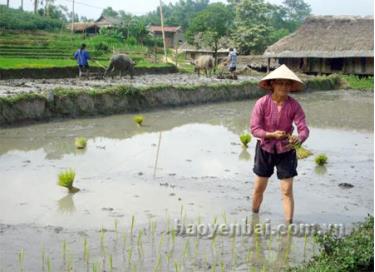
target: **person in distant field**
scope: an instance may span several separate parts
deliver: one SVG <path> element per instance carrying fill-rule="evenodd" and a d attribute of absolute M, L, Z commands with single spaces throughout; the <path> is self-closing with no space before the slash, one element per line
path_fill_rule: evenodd
<path fill-rule="evenodd" d="M 231 74 L 232 79 L 237 79 L 236 72 L 237 58 L 237 54 L 235 49 L 231 48 L 230 47 L 227 61 L 228 65 L 228 69 Z"/>
<path fill-rule="evenodd" d="M 79 69 L 79 77 L 81 77 L 84 73 L 88 73 L 89 69 L 89 66 L 88 61 L 90 58 L 90 56 L 87 50 L 86 49 L 86 44 L 82 43 L 80 48 L 74 53 L 74 57 L 77 61 L 77 62 Z"/>

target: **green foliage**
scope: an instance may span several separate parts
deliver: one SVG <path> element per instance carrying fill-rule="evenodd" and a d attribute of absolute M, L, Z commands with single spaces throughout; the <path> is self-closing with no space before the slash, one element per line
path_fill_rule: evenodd
<path fill-rule="evenodd" d="M 17 9 L 7 8 L 6 6 L 0 5 L 0 28 L 8 29 L 23 30 L 50 30 L 59 29 L 63 27 L 63 21 L 40 16 L 41 15 L 36 15 L 30 12 L 22 11 Z"/>
<path fill-rule="evenodd" d="M 319 255 L 313 257 L 311 261 L 304 266 L 292 268 L 288 271 L 305 272 L 317 272 L 326 271 L 345 272 L 349 271 L 353 272 L 362 271 L 373 271 L 374 261 L 374 218 L 372 215 L 368 215 L 364 222 L 360 224 L 353 230 L 351 234 L 345 237 L 340 237 L 332 231 L 322 235 L 315 237 L 315 241 L 319 244 L 322 249 Z"/>
<path fill-rule="evenodd" d="M 72 169 L 67 169 L 69 170 L 61 171 L 58 175 L 58 185 L 67 188 L 71 193 L 80 190 L 76 188 L 73 185 L 75 177 L 75 171 Z"/>
<path fill-rule="evenodd" d="M 98 42 L 100 43 L 94 45 L 94 49 L 97 51 L 109 52 L 107 51 L 109 51 L 109 47 L 106 43 L 102 42 Z"/>
<path fill-rule="evenodd" d="M 264 0 L 242 0 L 236 5 L 235 26 L 236 30 L 233 34 L 233 38 L 241 54 L 259 54 L 263 52 L 266 46 L 270 44 L 270 35 L 273 29 L 270 20 L 267 15 L 268 15 L 269 9 Z"/>
<path fill-rule="evenodd" d="M 86 148 L 87 143 L 87 139 L 84 137 L 78 137 L 76 138 L 75 139 L 75 147 L 78 149 L 82 149 Z"/>
<path fill-rule="evenodd" d="M 247 133 L 243 133 L 245 134 L 240 135 L 240 140 L 243 145 L 247 148 L 248 146 L 248 144 L 251 140 L 251 135 Z"/>
<path fill-rule="evenodd" d="M 361 77 L 354 75 L 344 75 L 343 77 L 345 81 L 347 81 L 348 84 L 351 89 L 360 90 L 373 90 L 374 88 L 374 78 L 372 77 Z"/>
<path fill-rule="evenodd" d="M 144 120 L 144 117 L 141 115 L 137 115 L 133 117 L 133 121 L 139 126 L 141 126 Z"/>
<path fill-rule="evenodd" d="M 315 157 L 315 161 L 317 165 L 321 166 L 326 164 L 328 160 L 328 157 L 324 154 L 320 154 Z"/>
<path fill-rule="evenodd" d="M 217 49 L 219 39 L 228 33 L 232 24 L 233 15 L 230 9 L 227 8 L 224 4 L 220 3 L 215 3 L 208 5 L 208 7 L 197 14 L 193 19 L 186 33 L 186 38 L 190 43 L 194 43 L 194 37 L 199 33 L 203 33 L 203 36 L 205 36 L 209 45 L 216 51 Z"/>
<path fill-rule="evenodd" d="M 181 26 L 185 30 L 187 29 L 195 15 L 206 8 L 209 4 L 209 0 L 180 0 L 173 4 L 171 3 L 167 5 L 163 3 L 163 13 L 165 21 L 165 25 L 177 26 Z M 159 7 L 157 9 L 149 13 L 143 17 L 146 24 L 160 25 L 160 12 Z"/>

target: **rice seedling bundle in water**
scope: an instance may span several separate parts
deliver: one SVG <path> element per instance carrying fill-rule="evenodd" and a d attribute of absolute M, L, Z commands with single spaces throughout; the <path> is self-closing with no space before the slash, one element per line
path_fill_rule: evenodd
<path fill-rule="evenodd" d="M 75 139 L 75 147 L 78 149 L 82 149 L 86 148 L 87 144 L 87 139 L 83 137 L 78 137 L 76 138 Z"/>
<path fill-rule="evenodd" d="M 248 143 L 250 143 L 251 139 L 251 135 L 247 133 L 243 133 L 245 134 L 240 135 L 240 140 L 243 145 L 247 148 L 248 147 Z"/>
<path fill-rule="evenodd" d="M 322 166 L 326 164 L 328 160 L 327 156 L 324 154 L 319 154 L 319 155 L 315 157 L 315 161 L 317 165 Z"/>
<path fill-rule="evenodd" d="M 79 191 L 79 189 L 73 186 L 74 181 L 75 177 L 75 171 L 71 169 L 69 169 L 64 171 L 63 171 L 58 174 L 58 185 L 64 187 L 68 189 L 70 193 L 74 193 Z"/>
<path fill-rule="evenodd" d="M 144 120 L 144 117 L 141 115 L 137 115 L 133 117 L 134 122 L 139 126 L 141 126 Z"/>

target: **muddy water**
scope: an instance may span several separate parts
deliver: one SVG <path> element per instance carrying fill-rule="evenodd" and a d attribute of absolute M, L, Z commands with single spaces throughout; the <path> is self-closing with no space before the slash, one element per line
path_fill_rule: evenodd
<path fill-rule="evenodd" d="M 142 113 L 145 118 L 144 126 L 138 128 L 132 120 L 132 115 L 120 115 L 102 118 L 74 120 L 0 130 L 0 172 L 1 182 L 0 199 L 1 247 L 9 250 L 2 250 L 1 265 L 10 271 L 17 261 L 15 252 L 27 247 L 39 257 L 41 245 L 38 237 L 56 249 L 51 255 L 58 254 L 59 238 L 51 238 L 62 229 L 66 239 L 77 236 L 71 241 L 73 249 L 81 248 L 80 233 L 94 232 L 100 228 L 113 229 L 114 221 L 121 227 L 129 228 L 132 216 L 136 217 L 137 225 L 147 225 L 150 219 L 158 220 L 179 218 L 182 212 L 194 220 L 199 216 L 204 223 L 212 222 L 212 217 L 225 214 L 231 220 L 241 220 L 250 214 L 252 181 L 252 168 L 255 143 L 254 138 L 246 150 L 239 143 L 238 135 L 247 129 L 250 110 L 256 101 L 242 101 Z M 330 162 L 324 167 L 316 168 L 313 157 L 299 161 L 299 174 L 295 181 L 295 218 L 297 222 L 347 224 L 361 220 L 369 213 L 373 214 L 373 93 L 340 90 L 336 91 L 299 94 L 295 96 L 304 107 L 311 130 L 310 137 L 304 145 L 315 154 L 326 153 Z M 275 178 L 271 178 L 260 214 L 260 221 L 269 220 L 275 224 L 283 222 L 281 199 L 278 182 Z M 73 196 L 56 185 L 58 171 L 72 167 L 77 172 L 75 185 L 82 190 Z M 78 136 L 88 137 L 87 150 L 77 151 L 74 147 L 74 139 Z M 300 263 L 304 259 L 296 251 L 288 263 Z M 350 183 L 355 186 L 349 190 L 337 186 L 342 182 Z M 39 266 L 30 260 L 29 264 L 35 272 Z M 295 242 L 295 251 L 302 245 Z M 276 249 L 269 254 L 277 254 Z M 241 270 L 241 263 L 236 266 Z M 202 271 L 208 267 L 201 266 Z"/>

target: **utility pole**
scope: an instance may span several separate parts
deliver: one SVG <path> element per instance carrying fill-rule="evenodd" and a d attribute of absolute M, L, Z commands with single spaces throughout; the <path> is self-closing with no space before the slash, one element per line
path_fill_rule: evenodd
<path fill-rule="evenodd" d="M 34 0 L 34 14 L 37 14 L 38 6 L 38 0 Z"/>
<path fill-rule="evenodd" d="M 75 8 L 74 10 L 75 2 L 74 0 L 72 2 L 72 23 L 71 28 L 73 34 L 74 32 L 74 16 Z"/>
<path fill-rule="evenodd" d="M 9 8 L 9 4 L 10 0 L 7 0 L 7 8 Z"/>
<path fill-rule="evenodd" d="M 21 9 L 23 12 L 23 8 L 24 0 L 21 0 Z"/>
<path fill-rule="evenodd" d="M 160 0 L 160 11 L 161 23 L 161 27 L 163 40 L 164 50 L 164 54 L 165 62 L 167 62 L 167 53 L 165 37 L 164 26 L 164 21 L 162 7 L 162 0 Z"/>

